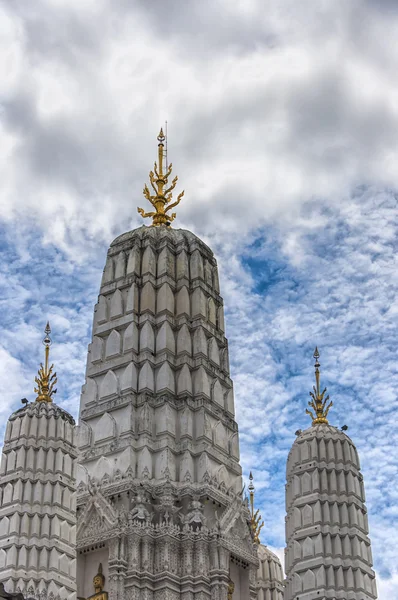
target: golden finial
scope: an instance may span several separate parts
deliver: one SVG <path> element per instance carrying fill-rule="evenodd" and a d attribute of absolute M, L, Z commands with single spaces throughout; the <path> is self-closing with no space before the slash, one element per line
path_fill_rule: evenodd
<path fill-rule="evenodd" d="M 320 365 L 319 360 L 319 352 L 317 346 L 313 356 L 315 359 L 315 371 L 316 387 L 313 385 L 313 392 L 309 392 L 312 400 L 307 403 L 315 412 L 315 414 L 306 408 L 306 412 L 312 419 L 312 425 L 321 424 L 328 424 L 327 416 L 330 409 L 333 405 L 332 401 L 326 406 L 329 399 L 329 394 L 324 400 L 324 396 L 328 388 L 325 388 L 321 393 L 320 388 L 320 373 L 319 369 Z"/>
<path fill-rule="evenodd" d="M 143 208 L 137 208 L 137 211 L 141 214 L 143 218 L 152 217 L 153 219 L 152 226 L 168 225 L 176 218 L 176 213 L 168 214 L 166 213 L 179 204 L 184 194 L 184 190 L 179 194 L 175 202 L 166 207 L 172 201 L 172 191 L 175 187 L 178 180 L 177 175 L 172 181 L 171 185 L 166 189 L 164 189 L 167 185 L 169 177 L 172 171 L 172 162 L 168 167 L 166 163 L 166 170 L 164 174 L 163 170 L 164 148 L 165 136 L 161 127 L 158 137 L 158 154 L 159 170 L 156 161 L 154 164 L 154 172 L 150 171 L 149 175 L 150 183 L 156 195 L 151 195 L 150 191 L 147 185 L 144 186 L 143 193 L 146 198 L 154 207 L 156 211 L 145 213 Z"/>
<path fill-rule="evenodd" d="M 40 368 L 38 371 L 38 376 L 35 377 L 35 382 L 37 385 L 34 390 L 38 395 L 36 399 L 37 402 L 52 402 L 52 397 L 57 391 L 54 387 L 57 382 L 56 373 L 52 371 L 54 367 L 53 363 L 49 368 L 49 350 L 52 342 L 49 336 L 52 331 L 48 321 L 44 331 L 45 333 L 45 337 L 43 341 L 45 348 L 45 366 L 41 362 Z"/>
<path fill-rule="evenodd" d="M 260 545 L 260 540 L 259 536 L 260 532 L 264 525 L 264 521 L 260 522 L 262 518 L 259 512 L 258 508 L 256 512 L 254 509 L 254 496 L 255 488 L 253 482 L 253 476 L 251 471 L 249 477 L 250 482 L 248 487 L 250 495 L 250 506 L 251 522 L 251 526 L 254 536 L 254 541 Z"/>

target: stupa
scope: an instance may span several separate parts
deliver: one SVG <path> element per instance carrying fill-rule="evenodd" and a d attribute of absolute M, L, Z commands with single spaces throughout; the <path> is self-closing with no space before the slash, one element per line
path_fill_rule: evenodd
<path fill-rule="evenodd" d="M 78 556 L 78 596 L 87 597 L 93 594 L 92 581 L 101 563 L 105 584 L 103 589 L 111 599 L 181 600 L 253 600 L 257 598 L 257 549 L 248 506 L 242 494 L 242 474 L 239 458 L 238 427 L 234 417 L 233 385 L 230 378 L 228 344 L 224 330 L 223 300 L 220 294 L 217 262 L 210 248 L 191 232 L 170 227 L 176 215 L 170 211 L 181 202 L 183 192 L 172 202 L 177 176 L 168 184 L 173 165 L 165 165 L 165 138 L 162 130 L 158 137 L 158 161 L 149 175 L 151 190 L 145 185 L 144 194 L 155 210 L 148 213 L 138 209 L 142 216 L 152 218 L 152 223 L 116 237 L 109 248 L 94 316 L 92 340 L 88 350 L 86 380 L 81 397 L 79 431 L 78 520 L 77 538 Z"/>
<path fill-rule="evenodd" d="M 12 414 L 7 422 L 0 472 L 0 580 L 8 594 L 18 594 L 38 600 L 74 600 L 76 596 L 76 557 L 75 550 L 76 518 L 75 493 L 75 462 L 77 454 L 74 438 L 75 424 L 72 416 L 53 402 L 57 377 L 49 363 L 50 339 L 51 328 L 47 322 L 44 341 L 45 349 L 45 363 L 39 368 L 35 390 L 37 397 L 34 402 L 22 399 L 24 406 Z"/>
<path fill-rule="evenodd" d="M 327 417 L 332 404 L 326 394 L 326 388 L 321 392 L 319 353 L 317 347 L 314 354 L 316 384 L 311 392 L 310 409 L 306 411 L 312 419 L 312 426 L 304 431 L 299 431 L 288 457 L 287 466 L 286 503 L 286 544 L 285 559 L 286 583 L 285 600 L 312 600 L 318 597 L 328 600 L 374 600 L 377 596 L 375 574 L 372 568 L 372 557 L 368 526 L 363 477 L 360 470 L 358 453 L 352 441 L 344 431 L 329 424 Z"/>

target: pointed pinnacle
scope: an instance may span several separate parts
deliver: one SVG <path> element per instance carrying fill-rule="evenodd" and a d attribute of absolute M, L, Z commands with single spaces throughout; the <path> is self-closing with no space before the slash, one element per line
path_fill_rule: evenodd
<path fill-rule="evenodd" d="M 317 370 L 320 366 L 319 360 L 320 354 L 317 347 L 316 346 L 313 357 L 315 358 L 315 365 L 314 365 Z"/>
<path fill-rule="evenodd" d="M 48 320 L 44 331 L 45 333 L 45 338 L 43 339 L 43 343 L 46 347 L 47 346 L 51 345 L 51 339 L 49 336 L 50 332 L 51 334 L 51 329 L 50 325 Z"/>
<path fill-rule="evenodd" d="M 163 132 L 163 128 L 161 128 L 159 134 L 157 138 L 160 143 L 164 143 L 163 142 L 165 139 L 164 133 Z"/>

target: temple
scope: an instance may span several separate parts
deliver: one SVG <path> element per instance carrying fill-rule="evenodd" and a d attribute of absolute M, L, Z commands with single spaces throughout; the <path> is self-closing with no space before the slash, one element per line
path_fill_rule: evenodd
<path fill-rule="evenodd" d="M 36 398 L 12 414 L 7 424 L 0 477 L 0 598 L 46 600 L 314 600 L 373 600 L 377 599 L 366 513 L 363 480 L 355 447 L 345 432 L 328 424 L 328 412 L 332 404 L 320 386 L 319 351 L 315 351 L 315 383 L 307 411 L 313 421 L 311 427 L 297 435 L 287 461 L 285 577 L 279 559 L 260 539 L 268 536 L 256 505 L 254 479 L 250 472 L 247 496 L 243 486 L 238 433 L 217 262 L 210 248 L 190 231 L 170 227 L 184 192 L 172 201 L 178 178 L 168 182 L 172 172 L 165 151 L 165 137 L 161 129 L 158 138 L 158 157 L 143 193 L 152 207 L 149 213 L 138 207 L 138 212 L 152 222 L 117 237 L 109 246 L 94 315 L 77 429 L 71 416 L 53 403 L 57 378 L 48 362 L 51 342 L 49 324 L 45 331 L 45 360 L 36 377 Z"/>

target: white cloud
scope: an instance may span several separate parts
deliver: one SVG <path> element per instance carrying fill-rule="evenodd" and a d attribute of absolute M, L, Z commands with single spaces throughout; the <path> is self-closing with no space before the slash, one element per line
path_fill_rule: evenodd
<path fill-rule="evenodd" d="M 398 45 L 393 34 L 398 25 L 390 19 L 387 34 L 384 14 L 370 15 L 360 3 L 355 7 L 342 2 L 326 2 L 315 12 L 312 3 L 285 2 L 269 2 L 265 12 L 260 2 L 251 2 L 250 7 L 214 2 L 206 11 L 195 1 L 182 11 L 181 5 L 113 2 L 60 5 L 42 1 L 28 7 L 23 2 L 4 9 L 6 46 L 13 54 L 4 67 L 13 80 L 6 88 L 3 115 L 5 135 L 14 151 L 4 160 L 6 211 L 20 216 L 27 205 L 47 230 L 60 212 L 64 227 L 56 227 L 51 238 L 58 243 L 63 239 L 70 250 L 81 229 L 108 238 L 111 233 L 125 228 L 126 219 L 138 223 L 134 210 L 154 154 L 154 135 L 162 119 L 169 119 L 170 150 L 188 197 L 179 215 L 208 233 L 216 227 L 224 237 L 239 225 L 241 235 L 271 219 L 293 221 L 309 197 L 337 198 L 357 184 L 370 181 L 395 183 L 398 86 L 391 74 L 391 57 L 398 55 Z M 292 235 L 286 239 L 287 251 L 296 253 L 296 241 Z M 90 218 L 94 207 L 101 207 L 94 224 Z M 67 239 L 66 228 L 72 229 L 72 239 Z"/>

